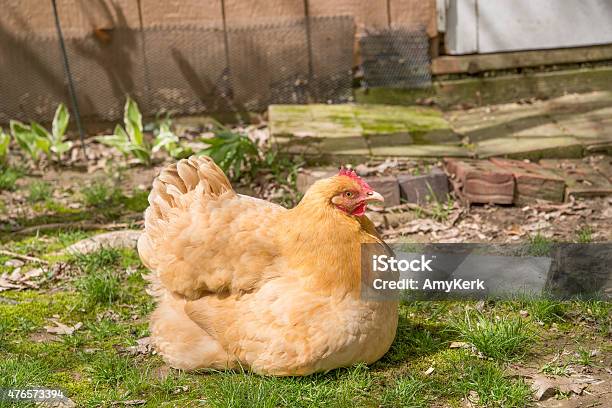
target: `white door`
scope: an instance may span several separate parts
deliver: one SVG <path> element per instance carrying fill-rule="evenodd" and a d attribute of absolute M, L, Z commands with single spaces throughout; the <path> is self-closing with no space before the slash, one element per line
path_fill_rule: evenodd
<path fill-rule="evenodd" d="M 444 23 L 447 54 L 489 53 L 511 51 L 574 47 L 612 43 L 612 0 L 440 0 L 438 4 L 438 13 L 442 13 L 446 16 L 439 16 L 439 22 Z"/>

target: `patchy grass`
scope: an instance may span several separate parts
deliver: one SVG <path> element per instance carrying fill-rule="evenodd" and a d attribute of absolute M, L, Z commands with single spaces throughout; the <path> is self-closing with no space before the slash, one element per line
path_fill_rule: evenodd
<path fill-rule="evenodd" d="M 550 239 L 538 233 L 529 237 L 528 246 L 527 250 L 529 255 L 538 257 L 545 256 L 549 254 L 553 243 Z"/>
<path fill-rule="evenodd" d="M 591 243 L 593 240 L 592 236 L 593 232 L 592 228 L 590 226 L 586 225 L 579 229 L 577 233 L 577 242 L 580 243 Z"/>
<path fill-rule="evenodd" d="M 23 176 L 23 172 L 19 169 L 11 167 L 4 167 L 0 166 L 0 191 L 7 190 L 11 191 L 15 189 L 16 183 L 19 178 Z"/>
<path fill-rule="evenodd" d="M 12 251 L 68 264 L 69 274 L 37 291 L 1 292 L 5 302 L 0 302 L 0 386 L 22 387 L 36 385 L 62 388 L 79 407 L 120 406 L 122 401 L 145 400 L 144 407 L 172 406 L 251 407 L 461 407 L 469 400 L 476 407 L 526 407 L 531 403 L 531 391 L 525 381 L 509 376 L 507 361 L 527 361 L 547 348 L 542 342 L 547 332 L 534 336 L 540 322 L 559 323 L 560 334 L 579 329 L 591 336 L 605 337 L 600 328 L 609 323 L 610 306 L 604 302 L 589 301 L 559 302 L 552 299 L 519 299 L 501 302 L 488 301 L 476 312 L 476 303 L 468 301 L 412 301 L 401 304 L 397 337 L 388 354 L 380 361 L 370 366 L 360 365 L 302 378 L 284 378 L 264 377 L 241 371 L 206 373 L 186 373 L 168 369 L 157 355 L 146 354 L 130 355 L 126 349 L 149 334 L 147 319 L 153 308 L 153 302 L 145 290 L 144 270 L 134 250 L 103 249 L 88 255 L 56 257 L 48 255 L 96 232 L 75 231 L 53 232 L 6 241 L 5 246 Z M 569 373 L 569 364 L 597 366 L 587 346 L 579 346 L 562 362 L 535 365 L 544 373 L 558 375 Z M 81 322 L 82 326 L 71 335 L 49 335 L 44 328 L 53 318 L 71 327 Z M 448 348 L 453 341 L 464 341 L 474 345 L 477 354 L 472 350 Z M 0 265 L 9 258 L 0 257 Z M 519 314 L 525 310 L 529 313 L 523 317 Z"/>
<path fill-rule="evenodd" d="M 562 363 L 556 362 L 558 363 L 548 363 L 544 364 L 540 370 L 541 372 L 549 375 L 562 376 L 568 376 L 570 373 L 570 366 L 566 363 Z"/>
<path fill-rule="evenodd" d="M 426 397 L 425 389 L 428 385 L 421 379 L 410 375 L 409 377 L 397 379 L 391 386 L 384 391 L 381 400 L 381 407 L 393 407 L 418 408 L 427 406 L 428 401 Z"/>
<path fill-rule="evenodd" d="M 592 355 L 590 350 L 586 349 L 581 346 L 580 345 L 577 349 L 573 359 L 571 360 L 575 363 L 585 366 L 592 366 L 594 363 L 594 359 Z"/>
<path fill-rule="evenodd" d="M 531 399 L 532 391 L 527 383 L 523 380 L 512 381 L 505 376 L 503 370 L 492 364 L 481 362 L 464 366 L 464 375 L 454 384 L 449 385 L 455 388 L 473 403 L 486 407 L 493 406 L 512 408 L 516 408 L 525 407 Z"/>
<path fill-rule="evenodd" d="M 28 194 L 27 198 L 28 202 L 33 203 L 44 201 L 50 199 L 53 192 L 52 186 L 47 182 L 41 180 L 37 180 L 29 184 L 28 189 Z"/>
<path fill-rule="evenodd" d="M 116 204 L 119 202 L 121 195 L 121 191 L 115 187 L 110 185 L 106 181 L 96 180 L 91 184 L 81 189 L 80 193 L 81 193 L 83 203 L 89 207 L 102 207 L 108 205 Z"/>
<path fill-rule="evenodd" d="M 527 322 L 519 317 L 495 316 L 486 316 L 480 313 L 465 313 L 464 318 L 459 320 L 453 325 L 452 330 L 456 332 L 462 340 L 472 345 L 480 352 L 486 356 L 497 360 L 506 361 L 510 361 L 522 358 L 527 351 L 527 346 L 533 341 L 534 337 L 532 330 Z"/>

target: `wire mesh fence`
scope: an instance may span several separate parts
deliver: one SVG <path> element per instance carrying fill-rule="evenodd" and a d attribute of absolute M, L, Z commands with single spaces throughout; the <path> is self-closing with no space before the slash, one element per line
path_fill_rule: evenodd
<path fill-rule="evenodd" d="M 66 47 L 82 117 L 117 121 L 121 116 L 126 94 L 130 94 L 138 102 L 144 114 L 153 115 L 161 113 L 188 114 L 263 110 L 271 103 L 301 103 L 314 102 L 341 103 L 351 100 L 354 30 L 353 18 L 348 15 L 289 20 L 267 24 L 221 28 L 217 26 L 161 26 L 138 29 L 116 27 L 104 35 L 73 36 L 66 28 Z M 0 123 L 12 119 L 48 121 L 60 102 L 68 103 L 68 94 L 57 35 L 38 37 L 17 37 L 0 29 L 0 54 L 12 56 L 0 65 Z"/>
<path fill-rule="evenodd" d="M 360 46 L 364 79 L 368 87 L 417 88 L 425 88 L 431 85 L 431 79 L 429 44 L 429 39 L 423 27 L 396 27 L 369 33 L 360 39 Z"/>

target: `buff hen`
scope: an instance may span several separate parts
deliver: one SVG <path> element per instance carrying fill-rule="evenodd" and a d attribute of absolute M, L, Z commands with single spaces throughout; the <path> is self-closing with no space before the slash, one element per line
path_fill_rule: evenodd
<path fill-rule="evenodd" d="M 367 202 L 383 199 L 352 171 L 341 170 L 339 175 L 316 182 L 295 208 L 289 210 L 275 204 L 236 193 L 220 168 L 208 157 L 192 157 L 166 167 L 154 181 L 145 216 L 145 230 L 138 242 L 138 251 L 143 262 L 151 270 L 152 290 L 159 304 L 151 318 L 151 334 L 155 347 L 169 365 L 183 370 L 247 368 L 256 373 L 270 375 L 304 375 L 359 363 L 371 363 L 384 356 L 394 339 L 398 320 L 397 302 L 364 300 L 360 294 L 361 263 L 360 250 L 362 243 L 371 243 L 388 251 L 365 214 Z"/>

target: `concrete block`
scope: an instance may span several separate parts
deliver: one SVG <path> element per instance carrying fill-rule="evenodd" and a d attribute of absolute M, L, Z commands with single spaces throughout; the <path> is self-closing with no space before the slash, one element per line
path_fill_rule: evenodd
<path fill-rule="evenodd" d="M 380 176 L 376 177 L 369 177 L 363 178 L 370 186 L 373 190 L 381 194 L 385 198 L 384 206 L 387 207 L 395 206 L 400 204 L 400 190 L 398 181 L 396 177 L 392 176 Z"/>
<path fill-rule="evenodd" d="M 440 168 L 433 168 L 429 174 L 414 176 L 410 174 L 401 174 L 397 177 L 400 190 L 400 194 L 403 199 L 410 203 L 425 204 L 434 200 L 441 202 L 446 202 L 449 191 L 447 175 Z"/>
<path fill-rule="evenodd" d="M 328 178 L 334 176 L 338 174 L 338 169 L 330 167 L 324 167 L 318 168 L 304 169 L 302 172 L 298 173 L 296 181 L 297 190 L 302 193 L 305 193 L 312 184 L 321 179 Z"/>

